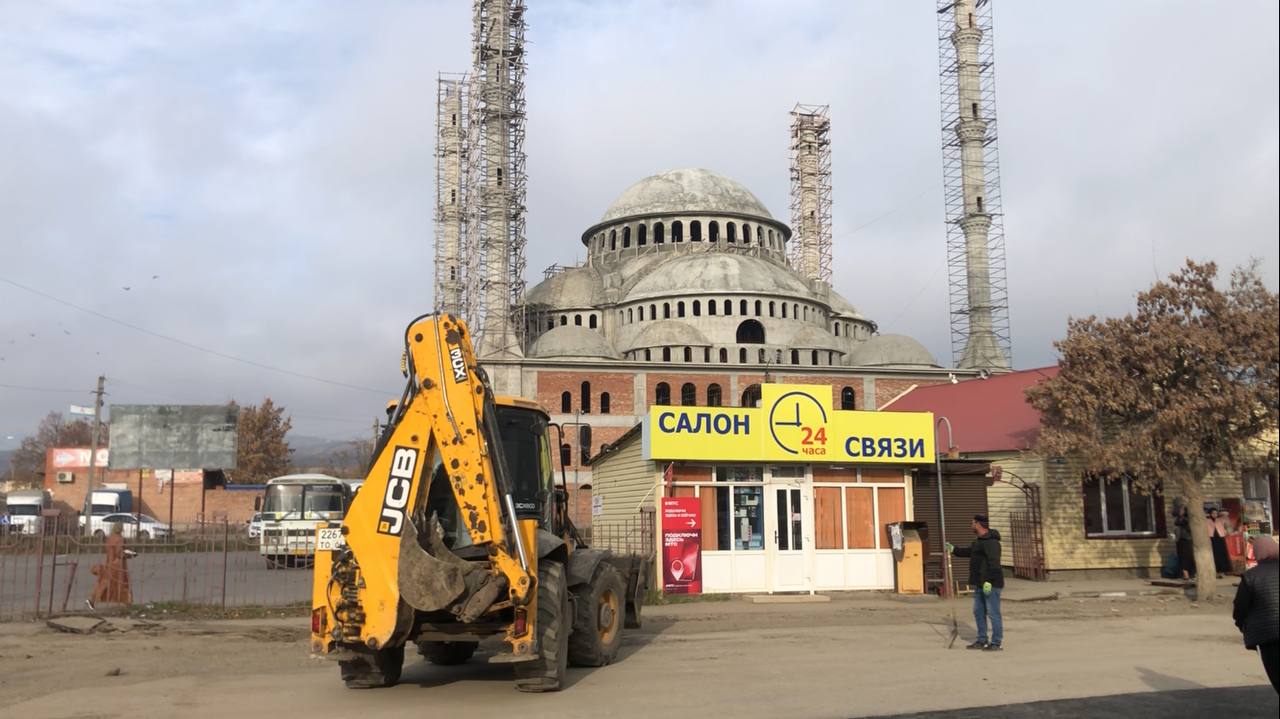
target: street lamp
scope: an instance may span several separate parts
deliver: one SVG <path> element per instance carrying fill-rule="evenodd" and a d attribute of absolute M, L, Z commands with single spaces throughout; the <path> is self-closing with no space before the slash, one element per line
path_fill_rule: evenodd
<path fill-rule="evenodd" d="M 945 508 L 942 478 L 942 453 L 939 441 L 939 427 L 945 423 L 948 434 L 948 452 L 955 446 L 952 425 L 945 416 L 939 416 L 935 422 L 934 432 L 935 436 L 935 465 L 940 519 L 939 523 L 940 535 L 943 551 L 944 597 L 948 598 L 952 596 L 953 588 L 950 556 L 946 549 Z"/>

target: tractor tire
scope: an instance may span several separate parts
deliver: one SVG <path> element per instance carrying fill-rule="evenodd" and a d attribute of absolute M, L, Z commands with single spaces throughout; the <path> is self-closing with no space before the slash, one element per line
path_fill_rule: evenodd
<path fill-rule="evenodd" d="M 536 627 L 539 659 L 514 665 L 516 689 L 526 692 L 548 692 L 561 690 L 567 671 L 569 638 L 572 620 L 567 586 L 566 569 L 562 563 L 548 559 L 540 562 L 538 574 Z"/>
<path fill-rule="evenodd" d="M 426 641 L 418 643 L 418 652 L 431 664 L 439 666 L 451 666 L 463 664 L 470 660 L 478 648 L 478 642 L 452 641 Z"/>
<path fill-rule="evenodd" d="M 603 562 L 597 566 L 592 581 L 581 586 L 575 594 L 575 614 L 569 646 L 569 659 L 575 666 L 598 667 L 608 665 L 614 660 L 621 646 L 625 607 L 626 585 L 616 568 Z"/>
<path fill-rule="evenodd" d="M 347 688 L 356 689 L 378 688 L 393 686 L 399 682 L 402 670 L 404 657 L 404 646 L 375 651 L 369 651 L 354 659 L 339 661 L 341 676 Z"/>

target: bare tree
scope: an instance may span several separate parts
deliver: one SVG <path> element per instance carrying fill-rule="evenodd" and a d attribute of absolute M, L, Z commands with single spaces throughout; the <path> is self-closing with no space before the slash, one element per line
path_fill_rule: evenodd
<path fill-rule="evenodd" d="M 1027 391 L 1030 403 L 1042 412 L 1043 426 L 1037 449 L 1046 455 L 1074 454 L 1083 457 L 1103 481 L 1127 474 L 1142 492 L 1177 492 L 1192 512 L 1190 526 L 1197 568 L 1197 597 L 1210 600 L 1216 592 L 1211 545 L 1204 521 L 1198 521 L 1203 501 L 1202 483 L 1212 472 L 1247 468 L 1260 462 L 1258 446 L 1275 462 L 1275 447 L 1262 445 L 1266 432 L 1276 429 L 1280 362 L 1280 311 L 1276 294 L 1266 290 L 1254 266 L 1235 269 L 1225 290 L 1215 287 L 1216 264 L 1187 261 L 1185 268 L 1138 295 L 1136 315 L 1100 320 L 1095 317 L 1070 320 L 1067 337 L 1055 344 L 1061 355 L 1059 375 Z"/>

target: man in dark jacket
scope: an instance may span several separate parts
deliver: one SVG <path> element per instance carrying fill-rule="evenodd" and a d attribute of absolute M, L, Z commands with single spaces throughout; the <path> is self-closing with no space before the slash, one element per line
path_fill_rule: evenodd
<path fill-rule="evenodd" d="M 974 600 L 973 611 L 977 628 L 977 638 L 966 648 L 996 651 L 1002 650 L 1003 628 L 1000 606 L 1000 595 L 1004 585 L 1001 557 L 1000 535 L 998 531 L 990 529 L 988 518 L 980 514 L 974 516 L 972 526 L 976 538 L 969 548 L 957 548 L 948 543 L 946 549 L 957 557 L 968 557 L 970 561 L 969 584 L 974 590 Z M 988 617 L 991 625 L 990 641 L 988 643 L 987 624 Z"/>
<path fill-rule="evenodd" d="M 1257 565 L 1246 572 L 1241 580 L 1234 600 L 1233 617 L 1237 627 L 1242 631 L 1245 645 L 1249 649 L 1257 649 L 1261 657 L 1266 673 L 1274 688 L 1280 693 L 1280 548 L 1270 536 L 1260 535 L 1251 540 Z"/>

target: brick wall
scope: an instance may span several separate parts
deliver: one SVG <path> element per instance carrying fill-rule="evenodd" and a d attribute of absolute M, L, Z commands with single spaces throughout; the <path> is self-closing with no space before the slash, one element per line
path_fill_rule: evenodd
<path fill-rule="evenodd" d="M 589 381 L 591 395 L 590 414 L 599 414 L 601 409 L 601 393 L 609 393 L 610 414 L 632 415 L 635 410 L 633 391 L 633 375 L 629 373 L 544 370 L 538 372 L 536 401 L 551 413 L 562 413 L 562 392 L 570 392 L 570 413 L 582 411 L 581 384 Z"/>

